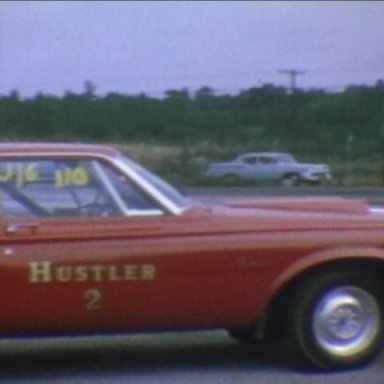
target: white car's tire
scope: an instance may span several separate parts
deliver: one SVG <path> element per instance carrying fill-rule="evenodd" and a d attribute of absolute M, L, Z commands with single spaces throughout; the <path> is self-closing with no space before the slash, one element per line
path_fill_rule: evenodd
<path fill-rule="evenodd" d="M 285 187 L 289 187 L 298 186 L 300 183 L 300 179 L 299 175 L 294 173 L 290 173 L 283 176 L 280 181 L 281 186 Z"/>

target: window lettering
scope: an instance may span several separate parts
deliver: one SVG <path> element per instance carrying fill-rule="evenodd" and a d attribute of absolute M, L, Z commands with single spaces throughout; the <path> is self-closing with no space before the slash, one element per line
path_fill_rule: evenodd
<path fill-rule="evenodd" d="M 34 162 L 33 163 L 15 162 L 16 163 L 9 162 L 5 162 L 0 172 L 0 182 L 8 182 L 13 181 L 16 186 L 21 187 L 30 182 L 35 182 L 39 180 L 39 175 L 38 164 Z"/>
<path fill-rule="evenodd" d="M 156 203 L 126 177 L 116 169 L 96 160 L 76 159 L 52 159 L 27 161 L 17 160 L 0 160 L 0 209 L 3 216 L 10 217 L 32 217 L 36 216 L 55 217 L 111 217 L 122 216 L 129 210 L 138 214 L 155 211 L 159 209 Z"/>
<path fill-rule="evenodd" d="M 56 187 L 61 188 L 69 186 L 87 186 L 90 182 L 90 178 L 88 173 L 86 169 L 82 167 L 76 167 L 72 169 L 68 168 L 61 170 L 57 170 L 55 173 L 55 183 Z"/>

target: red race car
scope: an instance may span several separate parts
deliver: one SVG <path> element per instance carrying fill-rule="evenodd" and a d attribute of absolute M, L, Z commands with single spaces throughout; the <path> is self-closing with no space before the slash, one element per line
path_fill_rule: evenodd
<path fill-rule="evenodd" d="M 243 199 L 209 205 L 186 198 L 165 182 L 122 155 L 119 151 L 106 146 L 67 144 L 0 144 L 0 180 L 2 224 L 0 266 L 1 281 L 0 300 L 1 313 L 0 332 L 3 337 L 50 335 L 67 335 L 223 328 L 240 341 L 256 342 L 260 339 L 275 341 L 287 340 L 307 360 L 322 367 L 353 366 L 368 362 L 379 352 L 383 335 L 384 251 L 384 211 L 359 201 L 340 198 L 267 198 Z"/>

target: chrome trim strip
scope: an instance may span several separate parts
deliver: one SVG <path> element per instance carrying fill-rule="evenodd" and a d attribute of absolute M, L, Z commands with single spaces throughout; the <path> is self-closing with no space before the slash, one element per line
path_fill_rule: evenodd
<path fill-rule="evenodd" d="M 370 207 L 369 212 L 372 213 L 380 214 L 384 214 L 384 207 Z"/>

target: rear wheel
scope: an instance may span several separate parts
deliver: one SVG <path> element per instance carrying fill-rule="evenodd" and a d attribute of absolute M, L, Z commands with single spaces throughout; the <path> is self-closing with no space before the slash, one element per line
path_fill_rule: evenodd
<path fill-rule="evenodd" d="M 288 187 L 298 186 L 300 183 L 300 179 L 299 175 L 293 173 L 291 174 L 287 174 L 282 177 L 280 181 L 281 186 Z"/>
<path fill-rule="evenodd" d="M 376 355 L 380 348 L 383 334 L 383 313 L 381 284 L 376 280 L 364 275 L 358 275 L 350 271 L 341 271 L 316 276 L 302 284 L 297 293 L 292 310 L 290 320 L 291 337 L 299 351 L 304 357 L 319 366 L 326 367 L 345 367 L 363 364 L 369 361 Z"/>
<path fill-rule="evenodd" d="M 227 174 L 223 176 L 223 178 L 224 182 L 228 184 L 235 184 L 239 182 L 240 180 L 239 176 L 238 176 L 235 174 Z"/>

